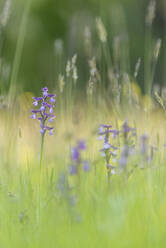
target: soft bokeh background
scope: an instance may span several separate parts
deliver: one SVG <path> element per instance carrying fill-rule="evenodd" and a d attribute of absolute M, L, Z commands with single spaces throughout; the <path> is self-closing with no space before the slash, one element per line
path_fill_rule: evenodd
<path fill-rule="evenodd" d="M 146 35 L 145 21 L 149 0 L 72 0 L 68 1 L 64 0 L 0 0 L 0 7 L 1 16 L 0 29 L 0 47 L 1 69 L 1 77 L 0 81 L 3 88 L 8 89 L 11 81 L 14 59 L 18 60 L 18 67 L 14 76 L 14 80 L 26 91 L 37 91 L 44 83 L 54 88 L 57 81 L 58 74 L 63 71 L 67 59 L 71 57 L 74 53 L 78 53 L 78 63 L 80 66 L 79 72 L 81 77 L 80 84 L 88 80 L 88 70 L 82 65 L 87 64 L 87 60 L 84 49 L 84 27 L 89 26 L 95 32 L 95 21 L 96 17 L 100 16 L 109 34 L 109 44 L 111 49 L 114 37 L 124 34 L 127 35 L 131 70 L 133 71 L 137 60 L 140 56 L 144 60 L 145 48 L 145 33 Z M 157 69 L 155 77 L 155 83 L 166 84 L 165 70 L 166 38 L 166 4 L 165 0 L 156 0 L 156 17 L 153 24 L 152 33 L 152 37 L 154 40 L 158 38 L 162 38 L 162 45 L 160 59 L 157 65 Z M 143 88 L 144 79 L 142 65 L 139 77 L 139 83 Z M 62 44 L 64 50 L 58 54 L 55 50 L 56 44 L 59 50 Z M 15 58 L 17 47 L 19 55 Z M 94 37 L 93 42 L 97 42 Z"/>

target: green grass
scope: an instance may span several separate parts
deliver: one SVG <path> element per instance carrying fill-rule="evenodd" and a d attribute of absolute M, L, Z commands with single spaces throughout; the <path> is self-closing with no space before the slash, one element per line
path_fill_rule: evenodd
<path fill-rule="evenodd" d="M 60 195 L 57 190 L 57 178 L 55 170 L 50 171 L 42 170 L 42 180 L 38 182 L 38 170 L 32 168 L 28 171 L 17 170 L 6 175 L 1 175 L 0 202 L 0 220 L 1 224 L 0 243 L 0 247 L 103 247 L 165 247 L 166 196 L 165 195 L 166 186 L 165 182 L 166 170 L 164 165 L 158 164 L 156 169 L 151 168 L 143 170 L 137 170 L 128 181 L 123 175 L 116 175 L 112 177 L 112 182 L 109 188 L 106 182 L 104 165 L 101 162 L 96 164 L 98 168 L 95 174 L 94 164 L 90 173 L 81 177 L 81 184 L 79 188 L 73 187 L 72 191 L 77 197 L 77 204 L 74 206 L 69 206 L 64 196 Z"/>
<path fill-rule="evenodd" d="M 6 154 L 6 159 L 1 160 L 0 187 L 0 247 L 28 247 L 32 248 L 43 247 L 63 247 L 116 247 L 165 247 L 166 198 L 165 194 L 166 188 L 165 178 L 166 174 L 164 150 L 163 146 L 165 121 L 160 113 L 158 113 L 158 124 L 154 121 L 157 117 L 150 114 L 150 123 L 146 121 L 146 113 L 137 116 L 136 112 L 130 116 L 130 123 L 135 118 L 138 135 L 146 131 L 150 132 L 150 143 L 158 147 L 151 165 L 146 164 L 144 169 L 139 168 L 141 161 L 138 154 L 128 161 L 128 174 L 124 173 L 112 175 L 110 186 L 107 182 L 105 163 L 99 152 L 101 144 L 97 139 L 96 127 L 102 122 L 106 123 L 110 122 L 115 126 L 117 122 L 120 123 L 116 116 L 109 112 L 109 107 L 103 111 L 98 107 L 99 113 L 96 117 L 96 112 L 87 112 L 87 107 L 82 107 L 82 116 L 80 122 L 76 124 L 64 114 L 56 123 L 56 134 L 52 137 L 46 137 L 43 165 L 40 174 L 39 161 L 40 139 L 38 125 L 34 120 L 28 120 L 29 116 L 20 115 L 20 119 L 16 118 L 13 124 L 16 128 L 11 131 L 12 137 L 16 137 Z M 79 185 L 76 177 L 71 177 L 68 173 L 68 167 L 70 163 L 69 154 L 70 145 L 75 143 L 78 138 L 86 138 L 88 147 L 84 155 L 91 163 L 91 171 L 87 173 L 82 173 Z M 59 175 L 65 172 L 67 176 L 66 190 L 62 192 L 58 188 Z M 4 154 L 2 147 L 9 144 L 10 137 L 3 132 L 2 138 L 1 156 L 3 158 Z M 72 197 L 76 197 L 76 203 L 72 205 L 68 204 Z M 71 139 L 66 138 L 70 131 Z M 161 128 L 155 132 L 156 125 Z M 21 127 L 21 135 L 17 130 Z M 137 145 L 139 149 L 139 138 Z M 158 142 L 156 137 L 158 132 Z M 121 139 L 121 148 L 123 143 Z"/>

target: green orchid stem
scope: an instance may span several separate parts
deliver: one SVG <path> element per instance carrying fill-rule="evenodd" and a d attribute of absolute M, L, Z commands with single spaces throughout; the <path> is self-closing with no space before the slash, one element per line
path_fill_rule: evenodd
<path fill-rule="evenodd" d="M 44 141 L 45 133 L 44 133 L 42 134 L 41 135 L 41 142 L 40 155 L 40 171 L 42 167 L 43 150 L 44 146 Z"/>

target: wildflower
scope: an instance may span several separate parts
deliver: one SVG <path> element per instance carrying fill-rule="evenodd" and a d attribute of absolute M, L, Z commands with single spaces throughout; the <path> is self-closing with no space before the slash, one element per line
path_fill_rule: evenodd
<path fill-rule="evenodd" d="M 99 139 L 99 140 L 103 140 L 103 147 L 100 151 L 102 156 L 105 157 L 107 172 L 108 179 L 109 179 L 111 174 L 115 174 L 114 173 L 113 166 L 110 165 L 110 160 L 112 156 L 112 159 L 113 157 L 112 162 L 116 162 L 115 156 L 116 158 L 117 154 L 117 149 L 119 148 L 109 143 L 110 135 L 111 133 L 113 139 L 117 139 L 116 138 L 119 133 L 119 131 L 115 129 L 112 129 L 112 125 L 109 125 L 101 124 L 99 128 L 99 133 L 98 131 Z M 113 169 L 113 173 L 112 172 Z"/>
<path fill-rule="evenodd" d="M 86 150 L 86 145 L 85 141 L 81 140 L 82 141 L 78 141 L 78 148 L 81 150 Z"/>
<path fill-rule="evenodd" d="M 32 119 L 36 119 L 37 118 L 39 120 L 41 129 L 40 132 L 43 134 L 45 134 L 46 131 L 49 131 L 49 134 L 52 135 L 52 131 L 55 129 L 52 127 L 50 127 L 46 125 L 47 119 L 49 122 L 53 122 L 53 120 L 57 117 L 53 114 L 53 110 L 55 106 L 54 104 L 55 102 L 55 94 L 48 94 L 48 88 L 46 87 L 42 89 L 43 96 L 41 97 L 33 97 L 34 102 L 33 103 L 33 104 L 36 108 L 39 104 L 39 109 L 31 110 L 32 114 L 31 117 Z M 49 102 L 51 103 L 48 103 Z"/>
<path fill-rule="evenodd" d="M 48 88 L 46 87 L 45 86 L 42 90 L 42 94 L 44 94 L 40 97 L 33 97 L 34 102 L 33 103 L 33 104 L 36 108 L 38 105 L 38 109 L 34 109 L 30 111 L 32 112 L 31 118 L 34 119 L 38 119 L 38 120 L 40 123 L 41 142 L 40 159 L 40 167 L 41 169 L 42 156 L 43 152 L 44 138 L 46 132 L 48 131 L 50 136 L 53 135 L 54 127 L 52 127 L 48 126 L 47 122 L 48 122 L 52 123 L 53 121 L 56 117 L 53 113 L 53 110 L 55 106 L 55 99 L 56 95 L 54 94 L 49 94 L 48 92 Z"/>
<path fill-rule="evenodd" d="M 88 161 L 87 160 L 83 160 L 82 157 L 82 151 L 86 150 L 86 145 L 85 141 L 81 140 L 79 141 L 78 141 L 76 146 L 71 149 L 71 157 L 72 165 L 69 166 L 69 174 L 72 175 L 79 174 L 80 169 L 82 166 L 83 171 L 86 172 L 90 170 L 90 165 Z"/>
<path fill-rule="evenodd" d="M 114 129 L 115 130 L 111 130 L 113 140 L 114 138 L 115 140 L 117 136 L 120 132 L 118 130 Z"/>
<path fill-rule="evenodd" d="M 103 137 L 101 134 L 98 138 L 99 142 L 100 141 L 104 138 Z"/>
<path fill-rule="evenodd" d="M 132 129 L 128 126 L 128 122 L 126 121 L 125 121 L 122 126 L 124 134 L 126 134 L 130 132 L 131 130 Z"/>
<path fill-rule="evenodd" d="M 123 135 L 124 140 L 124 144 L 120 155 L 119 162 L 119 167 L 120 165 L 121 169 L 125 170 L 126 169 L 129 156 L 134 154 L 134 150 L 135 146 L 134 148 L 132 137 L 135 136 L 136 136 L 136 128 L 132 128 L 129 126 L 127 121 L 125 121 L 122 126 L 122 130 L 121 131 Z"/>
<path fill-rule="evenodd" d="M 132 128 L 128 125 L 128 121 L 125 121 L 122 126 L 122 131 L 124 138 L 124 142 L 127 143 L 128 143 L 129 134 L 131 134 L 131 136 L 136 136 L 136 128 Z"/>
<path fill-rule="evenodd" d="M 71 150 L 71 157 L 72 161 L 78 161 L 80 156 L 78 147 L 73 147 Z"/>
<path fill-rule="evenodd" d="M 90 169 L 90 165 L 88 161 L 84 161 L 83 164 L 83 168 L 84 172 L 88 172 Z"/>

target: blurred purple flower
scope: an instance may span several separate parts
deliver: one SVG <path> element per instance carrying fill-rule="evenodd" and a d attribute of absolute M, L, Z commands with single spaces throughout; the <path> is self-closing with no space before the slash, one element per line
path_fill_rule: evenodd
<path fill-rule="evenodd" d="M 120 131 L 119 131 L 115 129 L 113 130 L 111 130 L 112 136 L 115 140 L 118 134 L 119 136 Z"/>
<path fill-rule="evenodd" d="M 113 126 L 111 125 L 109 125 L 101 124 L 101 127 L 109 129 Z"/>
<path fill-rule="evenodd" d="M 72 162 L 72 165 L 69 166 L 69 171 L 70 175 L 80 174 L 79 173 L 81 166 L 83 170 L 85 172 L 86 172 L 90 170 L 90 165 L 88 161 L 86 161 L 82 160 L 82 151 L 86 150 L 86 145 L 85 141 L 81 141 L 83 140 L 77 142 L 77 146 L 72 148 L 71 150 L 71 154 L 70 154 Z"/>
<path fill-rule="evenodd" d="M 90 170 L 90 165 L 88 161 L 84 161 L 83 164 L 83 169 L 86 173 L 87 172 Z"/>
<path fill-rule="evenodd" d="M 124 135 L 124 136 L 126 139 L 128 135 L 131 131 L 132 136 L 136 136 L 136 128 L 132 128 L 128 125 L 128 121 L 125 121 L 122 126 L 122 131 Z"/>
<path fill-rule="evenodd" d="M 78 161 L 80 157 L 80 153 L 79 152 L 78 147 L 73 147 L 71 150 L 71 157 L 72 161 Z"/>
<path fill-rule="evenodd" d="M 86 146 L 85 141 L 81 140 L 83 141 L 78 141 L 78 147 L 77 145 L 78 149 L 82 150 L 86 150 Z"/>

